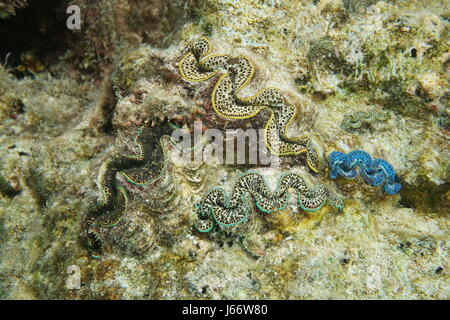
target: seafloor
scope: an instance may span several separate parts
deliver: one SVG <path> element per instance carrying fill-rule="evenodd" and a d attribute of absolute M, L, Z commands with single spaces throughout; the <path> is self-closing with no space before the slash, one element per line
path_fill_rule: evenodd
<path fill-rule="evenodd" d="M 68 1 L 0 0 L 0 299 L 450 299 L 449 266 L 449 78 L 450 74 L 449 25 L 450 10 L 448 0 L 163 0 L 70 1 L 81 8 L 82 29 L 70 31 L 66 27 Z M 95 230 L 103 248 L 98 258 L 89 255 L 84 218 L 102 200 L 97 178 L 103 163 L 124 153 L 137 153 L 133 140 L 141 126 L 155 128 L 167 118 L 189 132 L 196 120 L 213 129 L 262 128 L 268 118 L 267 110 L 254 118 L 243 120 L 223 119 L 215 114 L 209 97 L 215 80 L 193 83 L 182 78 L 177 67 L 188 41 L 206 36 L 211 40 L 212 52 L 246 56 L 254 63 L 256 72 L 247 92 L 252 93 L 267 86 L 281 89 L 299 111 L 290 125 L 289 136 L 309 135 L 319 151 L 321 166 L 317 174 L 309 170 L 303 155 L 282 157 L 279 169 L 255 165 L 221 164 L 210 161 L 197 166 L 174 163 L 169 149 L 167 171 L 171 179 L 167 186 L 134 186 L 117 176 L 117 182 L 129 193 L 127 208 L 116 226 Z M 235 228 L 205 235 L 194 228 L 194 206 L 211 187 L 222 186 L 230 193 L 239 174 L 249 169 L 262 173 L 273 190 L 281 173 L 298 172 L 310 184 L 322 183 L 344 200 L 345 206 L 340 212 L 327 205 L 312 214 L 292 206 L 270 214 L 262 214 L 252 205 L 249 220 L 234 234 Z M 330 179 L 326 157 L 333 151 L 348 152 L 361 149 L 392 164 L 402 186 L 398 194 L 388 195 L 379 187 L 370 187 L 361 180 Z M 374 111 L 380 117 L 368 117 L 349 127 L 344 120 L 359 112 Z M 245 239 L 245 250 L 236 240 Z"/>

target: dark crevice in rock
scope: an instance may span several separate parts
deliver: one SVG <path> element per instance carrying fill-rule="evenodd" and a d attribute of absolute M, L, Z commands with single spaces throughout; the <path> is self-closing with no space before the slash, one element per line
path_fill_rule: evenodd
<path fill-rule="evenodd" d="M 98 103 L 98 107 L 101 115 L 97 127 L 98 131 L 103 133 L 112 134 L 113 132 L 113 124 L 112 124 L 114 112 L 117 103 L 117 99 L 111 82 L 108 78 L 103 85 L 102 92 L 103 92 Z"/>
<path fill-rule="evenodd" d="M 7 197 L 12 198 L 21 193 L 21 190 L 17 190 L 12 187 L 11 185 L 4 177 L 0 176 L 0 194 Z"/>
<path fill-rule="evenodd" d="M 65 50 L 66 45 L 72 36 L 72 32 L 66 28 L 66 20 L 68 16 L 66 10 L 69 4 L 69 0 L 30 0 L 27 7 L 17 11 L 15 16 L 10 16 L 4 20 L 0 20 L 0 63 L 6 63 L 16 77 L 21 78 L 29 76 L 38 71 L 46 65 L 56 62 L 58 55 L 62 54 Z"/>

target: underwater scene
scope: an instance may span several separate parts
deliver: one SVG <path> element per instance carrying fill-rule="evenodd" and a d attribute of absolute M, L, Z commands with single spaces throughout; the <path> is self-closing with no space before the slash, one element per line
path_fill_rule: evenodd
<path fill-rule="evenodd" d="M 450 298 L 449 82 L 450 76 L 450 1 L 443 0 L 0 0 L 0 299 L 223 300 L 446 300 Z"/>

